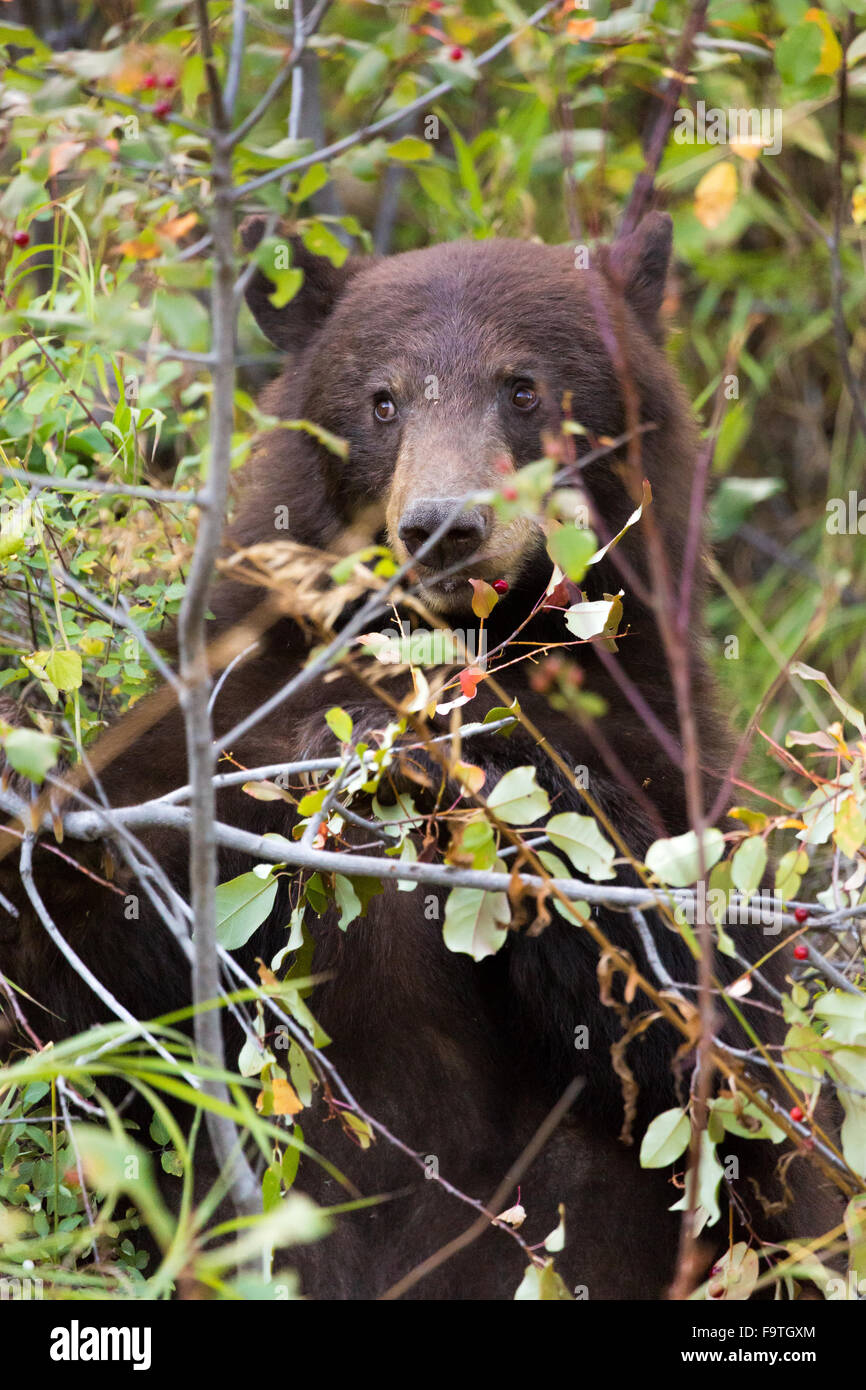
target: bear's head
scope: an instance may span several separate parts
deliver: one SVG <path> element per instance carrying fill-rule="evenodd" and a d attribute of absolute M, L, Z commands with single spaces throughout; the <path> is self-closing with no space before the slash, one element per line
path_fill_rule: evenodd
<path fill-rule="evenodd" d="M 325 512 L 344 530 L 365 513 L 370 534 L 383 533 L 400 561 L 421 552 L 416 568 L 425 604 L 444 615 L 466 608 L 472 595 L 468 577 L 506 581 L 512 589 L 545 562 L 543 533 L 532 520 L 501 520 L 490 505 L 462 504 L 467 495 L 502 490 L 508 475 L 545 454 L 545 440 L 559 436 L 565 415 L 586 431 L 577 437 L 577 458 L 626 430 L 623 366 L 617 343 L 626 342 L 627 370 L 637 391 L 642 421 L 641 467 L 668 516 L 682 511 L 684 470 L 690 468 L 693 438 L 686 405 L 662 349 L 659 316 L 671 245 L 671 219 L 651 213 L 634 232 L 588 259 L 583 248 L 494 239 L 446 244 L 381 258 L 350 257 L 339 269 L 292 238 L 293 263 L 305 276 L 298 292 L 282 309 L 273 305 L 274 284 L 257 268 L 245 288 L 248 303 L 262 331 L 288 358 L 284 373 L 265 396 L 265 407 L 281 417 L 306 417 L 349 443 L 346 459 L 307 440 L 304 484 L 311 498 L 297 538 L 329 545 L 336 537 L 323 520 Z M 635 506 L 616 455 L 609 455 L 586 467 L 580 479 L 613 535 Z M 265 219 L 252 216 L 241 229 L 245 247 L 252 252 L 262 238 Z M 275 443 L 268 467 L 279 472 L 279 449 L 298 447 Z"/>

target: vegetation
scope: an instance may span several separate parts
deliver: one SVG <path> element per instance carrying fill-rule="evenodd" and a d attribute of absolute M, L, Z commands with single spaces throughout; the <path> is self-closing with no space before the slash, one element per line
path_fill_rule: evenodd
<path fill-rule="evenodd" d="M 244 310 L 219 341 L 212 329 L 221 268 L 243 276 L 243 254 L 219 239 L 250 210 L 293 218 L 307 247 L 341 264 L 352 246 L 387 252 L 463 237 L 517 236 L 584 245 L 613 234 L 643 170 L 675 225 L 676 268 L 665 305 L 671 351 L 704 427 L 711 482 L 711 657 L 737 731 L 749 731 L 726 797 L 701 832 L 653 846 L 645 878 L 682 908 L 703 872 L 711 891 L 756 895 L 771 864 L 781 942 L 797 937 L 798 963 L 782 1005 L 789 1030 L 785 1055 L 771 1059 L 792 1101 L 787 1111 L 715 1099 L 694 1183 L 708 1220 L 724 1175 L 713 1148 L 726 1132 L 816 1144 L 810 1127 L 823 1077 L 835 1084 L 846 1115 L 841 1140 L 816 1139 L 849 1200 L 846 1225 L 808 1248 L 755 1252 L 736 1245 L 694 1296 L 744 1297 L 760 1281 L 794 1292 L 806 1276 L 833 1297 L 851 1297 L 827 1261 L 841 1250 L 856 1278 L 866 1277 L 866 1015 L 862 938 L 866 897 L 866 641 L 866 414 L 864 302 L 866 298 L 866 0 L 798 0 L 547 4 L 533 14 L 512 0 L 294 4 L 142 2 L 73 7 L 65 37 L 0 18 L 5 73 L 0 108 L 0 591 L 0 738 L 10 767 L 42 787 L 60 759 L 70 768 L 160 680 L 159 631 L 183 606 L 208 487 L 232 482 L 265 424 L 255 393 L 277 366 Z M 218 889 L 212 925 L 223 947 L 245 942 L 271 906 L 278 873 L 296 876 L 287 955 L 235 992 L 251 1028 L 245 1053 L 211 1069 L 172 1017 L 134 1033 L 122 1018 L 52 1048 L 40 1045 L 38 1011 L 5 980 L 3 1006 L 29 1036 L 0 1077 L 0 1278 L 39 1278 L 50 1297 L 162 1297 L 194 1280 L 222 1298 L 293 1297 L 296 1285 L 250 1272 L 252 1255 L 320 1236 L 333 1219 L 292 1190 L 308 1101 L 328 1051 L 310 1009 L 309 942 L 302 919 L 335 898 L 349 930 L 376 875 L 304 871 L 275 852 L 272 861 Z M 616 849 L 592 819 L 555 817 L 528 767 L 482 813 L 454 819 L 451 862 L 480 873 L 506 872 L 502 850 L 546 828 L 545 870 L 589 890 L 553 893 L 558 908 L 586 924 L 610 874 Z M 263 1165 L 256 1218 L 243 1200 L 230 1223 L 191 1203 L 192 1150 L 167 1105 L 178 1096 L 250 1133 Z M 388 757 L 358 744 L 346 712 L 329 712 L 343 762 L 299 802 L 303 826 L 328 824 L 338 792 L 377 791 Z M 452 888 L 444 929 L 449 947 L 480 957 L 503 944 L 510 914 L 502 883 L 483 891 L 469 880 Z M 458 658 L 444 684 L 441 653 L 398 651 L 415 668 L 418 709 L 463 695 L 469 721 L 478 668 Z M 695 1130 L 686 1112 L 666 1113 L 643 1136 L 642 1161 L 664 1167 L 684 1156 Z M 107 1076 L 122 1078 L 153 1102 L 151 1135 L 132 1135 L 102 1089 Z M 499 501 L 557 524 L 551 459 L 523 479 L 519 498 Z M 186 1187 L 182 1221 L 169 1222 L 146 1148 Z M 529 1253 L 520 1297 L 557 1297 L 547 1253 Z M 390 848 L 423 883 L 416 861 L 414 807 L 404 808 Z M 551 553 L 570 582 L 580 585 L 593 550 L 551 540 Z M 764 113 L 759 139 L 718 139 L 717 115 Z M 270 237 L 258 250 L 284 304 L 298 290 L 299 271 L 275 265 Z M 345 1104 L 339 1114 L 362 1146 L 373 1140 L 377 1120 Z M 374 580 L 394 575 L 390 556 L 358 557 Z M 609 639 L 619 615 L 609 609 L 586 636 Z M 385 732 L 393 745 L 410 726 L 403 710 Z M 142 1218 L 158 1233 L 159 1257 L 144 1248 Z M 288 795 L 284 783 L 264 778 L 258 795 Z M 721 922 L 710 922 L 717 950 L 732 950 Z M 551 675 L 551 698 L 577 702 Z M 497 600 L 481 586 L 476 613 Z M 228 431 L 214 419 L 231 402 Z"/>

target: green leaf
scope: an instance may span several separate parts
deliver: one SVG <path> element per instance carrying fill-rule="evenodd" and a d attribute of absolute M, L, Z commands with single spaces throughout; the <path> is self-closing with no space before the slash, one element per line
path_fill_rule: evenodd
<path fill-rule="evenodd" d="M 56 380 L 49 381 L 38 381 L 30 390 L 22 403 L 21 408 L 25 414 L 35 417 L 41 415 L 58 394 L 61 388 Z"/>
<path fill-rule="evenodd" d="M 335 899 L 340 913 L 338 925 L 342 931 L 361 914 L 362 905 L 353 885 L 348 878 L 340 874 L 335 874 Z"/>
<path fill-rule="evenodd" d="M 732 885 L 747 898 L 756 892 L 762 880 L 767 862 L 767 842 L 760 836 L 751 836 L 740 844 L 733 856 L 731 868 Z"/>
<path fill-rule="evenodd" d="M 325 223 L 317 221 L 306 226 L 301 232 L 303 244 L 312 254 L 325 257 L 335 266 L 339 268 L 344 264 L 348 256 L 348 249 Z"/>
<path fill-rule="evenodd" d="M 245 944 L 270 913 L 277 893 L 278 883 L 276 877 L 263 879 L 251 871 L 218 886 L 216 890 L 216 933 L 218 943 L 226 949 L 235 949 Z"/>
<path fill-rule="evenodd" d="M 477 961 L 496 953 L 505 942 L 512 911 L 506 893 L 481 891 L 462 887 L 451 889 L 446 899 L 443 936 L 447 948 L 456 953 L 467 953 Z M 497 869 L 504 872 L 504 864 L 499 860 Z"/>
<path fill-rule="evenodd" d="M 699 873 L 697 836 L 692 830 L 683 835 L 655 841 L 647 852 L 645 862 L 650 871 L 666 884 L 676 887 L 684 887 L 696 883 Z M 703 834 L 704 867 L 707 871 L 718 861 L 724 850 L 724 836 L 716 829 L 707 829 Z"/>
<path fill-rule="evenodd" d="M 780 478 L 753 478 L 727 477 L 722 480 L 715 492 L 710 508 L 711 533 L 714 539 L 723 540 L 732 536 L 756 505 L 784 489 L 784 481 Z"/>
<path fill-rule="evenodd" d="M 363 548 L 338 561 L 330 571 L 330 576 L 335 584 L 342 584 L 347 582 L 353 575 L 355 568 L 358 564 L 367 564 L 370 560 L 380 557 L 393 560 L 391 552 L 387 547 L 379 545 L 372 545 Z"/>
<path fill-rule="evenodd" d="M 687 1148 L 690 1140 L 691 1126 L 688 1114 L 684 1109 L 674 1108 L 666 1111 L 655 1117 L 648 1127 L 641 1145 L 640 1156 L 640 1165 L 644 1168 L 662 1168 L 676 1160 Z"/>
<path fill-rule="evenodd" d="M 378 87 L 389 66 L 389 56 L 379 47 L 370 45 L 354 65 L 344 87 L 345 95 L 353 99 L 365 95 Z"/>
<path fill-rule="evenodd" d="M 294 431 L 301 431 L 309 434 L 330 452 L 343 459 L 348 459 L 348 442 L 322 427 L 307 419 L 302 418 L 288 421 L 280 421 L 280 427 Z M 382 571 L 378 565 L 374 571 L 380 575 Z"/>
<path fill-rule="evenodd" d="M 582 920 L 591 917 L 591 907 L 585 900 L 569 900 L 568 906 L 551 894 L 549 901 L 560 915 L 566 920 L 580 925 Z M 545 849 L 539 849 L 537 853 L 539 859 L 553 878 L 568 880 L 571 876 L 564 862 L 556 855 Z"/>
<path fill-rule="evenodd" d="M 564 852 L 578 871 L 587 874 L 596 881 L 615 877 L 612 865 L 615 855 L 614 848 L 601 833 L 594 818 L 567 811 L 555 816 L 547 823 L 546 831 L 552 843 Z"/>
<path fill-rule="evenodd" d="M 46 662 L 45 669 L 51 681 L 59 690 L 68 691 L 80 688 L 82 681 L 82 664 L 80 655 L 76 652 L 63 649 L 53 652 Z"/>
<path fill-rule="evenodd" d="M 561 526 L 548 537 L 547 548 L 550 557 L 568 579 L 578 583 L 583 579 L 591 559 L 598 547 L 597 539 L 592 531 L 574 526 Z"/>
<path fill-rule="evenodd" d="M 714 1298 L 723 1297 L 725 1301 L 746 1301 L 750 1299 L 760 1273 L 759 1255 L 744 1242 L 736 1243 L 720 1257 L 714 1266 L 709 1285 L 710 1296 Z"/>
<path fill-rule="evenodd" d="M 529 1265 L 514 1296 L 514 1301 L 573 1301 L 572 1295 L 562 1279 L 554 1270 L 553 1262 L 549 1261 L 541 1268 L 535 1265 Z"/>
<path fill-rule="evenodd" d="M 276 288 L 268 297 L 271 304 L 276 308 L 283 308 L 297 295 L 303 283 L 305 273 L 300 268 L 289 267 L 284 270 L 274 272 L 276 279 Z"/>
<path fill-rule="evenodd" d="M 741 1097 L 719 1097 L 709 1102 L 712 1114 L 725 1130 L 740 1137 L 758 1139 L 768 1139 L 774 1143 L 781 1143 L 785 1137 L 785 1132 L 770 1120 L 751 1102 L 746 1101 Z"/>
<path fill-rule="evenodd" d="M 701 1144 L 696 1201 L 697 1212 L 696 1225 L 698 1233 L 706 1225 L 713 1225 L 720 1219 L 721 1211 L 718 1200 L 718 1190 L 724 1171 L 714 1147 L 708 1144 L 705 1135 Z M 684 1211 L 689 1210 L 691 1178 L 687 1176 L 685 1190 L 681 1199 L 668 1209 L 672 1211 Z"/>
<path fill-rule="evenodd" d="M 405 136 L 388 146 L 388 153 L 390 157 L 402 162 L 412 162 L 422 160 L 428 160 L 432 157 L 433 151 L 431 143 L 415 136 Z"/>
<path fill-rule="evenodd" d="M 14 46 L 25 51 L 29 50 L 39 59 L 52 58 L 51 49 L 28 27 L 11 22 L 4 21 L 0 26 L 0 46 Z"/>
<path fill-rule="evenodd" d="M 202 54 L 191 54 L 184 63 L 181 79 L 181 92 L 184 106 L 187 112 L 194 113 L 195 107 L 199 97 L 204 93 L 207 87 L 204 59 Z"/>
<path fill-rule="evenodd" d="M 725 929 L 725 920 L 730 904 L 733 887 L 731 875 L 731 864 L 727 861 L 715 865 L 709 873 L 709 893 L 707 918 L 716 928 L 718 949 L 724 954 L 732 958 L 736 955 L 735 943 Z M 719 901 L 718 894 L 723 895 L 723 899 Z"/>
<path fill-rule="evenodd" d="M 790 674 L 819 684 L 830 696 L 837 708 L 842 714 L 858 731 L 862 737 L 866 740 L 866 719 L 861 711 L 847 702 L 844 698 L 835 688 L 824 673 L 801 662 L 793 662 L 788 670 Z"/>
<path fill-rule="evenodd" d="M 72 1130 L 72 1140 L 75 1153 L 80 1157 L 88 1187 L 110 1196 L 126 1193 L 135 1202 L 161 1246 L 166 1247 L 174 1232 L 174 1225 L 157 1187 L 150 1154 L 128 1133 L 116 1134 L 101 1126 L 75 1123 Z"/>
<path fill-rule="evenodd" d="M 312 197 L 326 185 L 329 179 L 329 173 L 327 165 L 323 163 L 318 163 L 313 165 L 304 172 L 293 195 L 293 199 L 297 204 Z"/>
<path fill-rule="evenodd" d="M 807 81 L 815 72 L 821 60 L 823 37 L 820 27 L 810 22 L 803 22 L 786 29 L 775 49 L 775 64 L 784 81 L 793 84 L 801 84 Z"/>
<path fill-rule="evenodd" d="M 14 770 L 34 782 L 40 784 L 44 781 L 45 775 L 58 760 L 60 748 L 60 742 L 56 737 L 28 729 L 13 729 L 3 740 L 7 760 Z"/>
<path fill-rule="evenodd" d="M 794 849 L 785 853 L 779 862 L 775 876 L 775 894 L 786 901 L 796 898 L 804 875 L 809 867 L 809 860 L 806 851 Z"/>
<path fill-rule="evenodd" d="M 509 707 L 497 706 L 490 709 L 484 717 L 483 724 L 496 723 L 507 718 L 513 719 L 515 725 L 518 721 L 517 717 L 520 712 L 520 706 L 516 697 Z M 500 730 L 504 737 L 509 737 L 513 731 L 514 725 L 509 725 Z"/>
<path fill-rule="evenodd" d="M 353 729 L 353 722 L 350 716 L 340 707 L 333 707 L 325 714 L 325 722 L 341 743 L 346 743 L 351 740 Z"/>
<path fill-rule="evenodd" d="M 545 790 L 537 784 L 536 767 L 526 766 L 510 770 L 499 780 L 487 799 L 487 806 L 496 813 L 497 817 L 508 824 L 519 825 L 531 824 L 550 810 L 549 798 Z"/>
<path fill-rule="evenodd" d="M 23 213 L 31 211 L 47 202 L 48 196 L 42 183 L 34 179 L 28 172 L 24 171 L 12 178 L 0 200 L 0 216 L 13 221 Z"/>
<path fill-rule="evenodd" d="M 205 352 L 209 349 L 211 328 L 209 313 L 193 294 L 160 290 L 154 299 L 154 313 L 163 337 L 173 346 L 189 351 Z"/>

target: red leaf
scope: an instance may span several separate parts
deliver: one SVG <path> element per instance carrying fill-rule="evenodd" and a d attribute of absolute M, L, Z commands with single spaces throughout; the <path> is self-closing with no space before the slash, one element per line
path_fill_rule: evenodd
<path fill-rule="evenodd" d="M 474 698 L 476 694 L 477 686 L 484 677 L 484 673 L 476 667 L 469 667 L 461 671 L 458 678 L 463 695 L 470 699 Z"/>

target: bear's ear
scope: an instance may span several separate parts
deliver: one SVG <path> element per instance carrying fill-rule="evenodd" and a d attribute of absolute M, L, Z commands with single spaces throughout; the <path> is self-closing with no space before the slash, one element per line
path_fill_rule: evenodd
<path fill-rule="evenodd" d="M 293 298 L 282 308 L 275 307 L 269 298 L 274 292 L 274 283 L 257 267 L 246 285 L 245 298 L 258 326 L 271 343 L 288 354 L 299 351 L 329 314 L 351 278 L 366 263 L 364 258 L 349 257 L 339 269 L 326 258 L 311 253 L 299 238 L 278 227 L 277 234 L 291 246 L 291 267 L 303 270 L 303 283 Z M 241 244 L 248 253 L 255 251 L 264 236 L 267 220 L 264 216 L 252 215 L 240 227 Z"/>
<path fill-rule="evenodd" d="M 648 330 L 656 337 L 660 331 L 658 317 L 664 295 L 668 267 L 672 245 L 672 221 L 669 215 L 661 212 L 651 212 L 645 216 L 633 232 L 614 241 L 607 250 L 606 269 L 616 284 L 621 287 L 627 301 Z"/>

